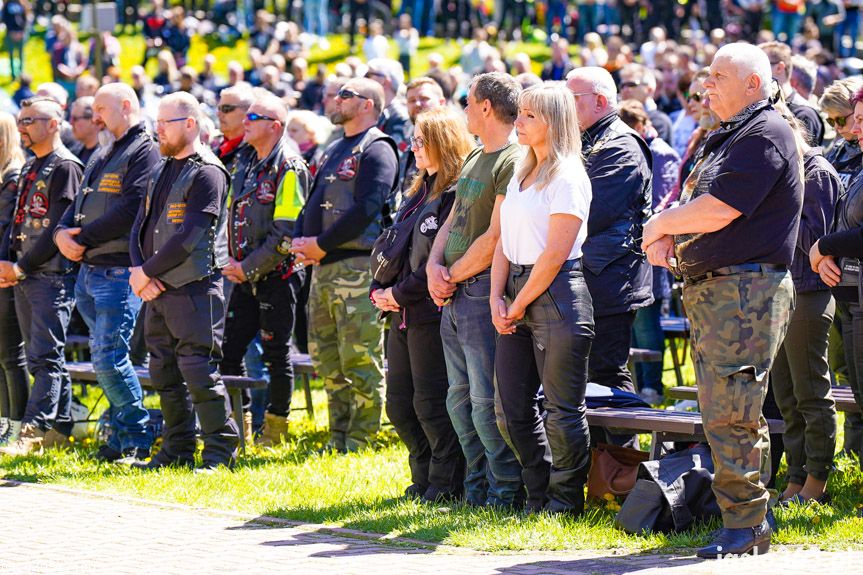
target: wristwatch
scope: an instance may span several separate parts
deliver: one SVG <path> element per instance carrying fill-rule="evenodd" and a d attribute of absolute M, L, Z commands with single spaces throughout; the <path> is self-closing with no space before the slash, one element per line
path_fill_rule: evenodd
<path fill-rule="evenodd" d="M 19 281 L 23 280 L 27 277 L 23 270 L 19 267 L 17 263 L 14 263 L 12 268 L 17 280 Z"/>

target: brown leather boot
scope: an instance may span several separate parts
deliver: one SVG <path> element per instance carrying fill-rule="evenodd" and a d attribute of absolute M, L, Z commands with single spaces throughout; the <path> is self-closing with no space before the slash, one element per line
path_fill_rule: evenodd
<path fill-rule="evenodd" d="M 10 455 L 14 456 L 27 455 L 34 453 L 41 453 L 45 436 L 45 432 L 35 425 L 28 422 L 22 426 L 19 436 L 17 440 L 1 448 L 0 449 L 0 454 Z"/>
<path fill-rule="evenodd" d="M 252 413 L 250 411 L 246 411 L 243 415 L 243 432 L 246 446 L 250 446 L 254 444 L 253 423 Z"/>
<path fill-rule="evenodd" d="M 288 420 L 286 416 L 281 416 L 266 412 L 265 415 L 265 422 L 259 438 L 257 444 L 266 447 L 271 447 L 282 443 L 288 438 Z"/>
<path fill-rule="evenodd" d="M 70 447 L 69 437 L 59 432 L 52 428 L 45 433 L 44 439 L 42 445 L 43 449 L 48 449 L 52 448 L 56 449 Z"/>

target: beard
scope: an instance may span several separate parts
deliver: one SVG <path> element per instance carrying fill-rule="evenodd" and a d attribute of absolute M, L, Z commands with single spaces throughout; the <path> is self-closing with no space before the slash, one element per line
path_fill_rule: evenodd
<path fill-rule="evenodd" d="M 356 111 L 350 112 L 351 111 L 341 110 L 341 111 L 337 109 L 331 114 L 329 118 L 331 122 L 336 125 L 342 125 L 348 121 L 353 120 L 356 116 Z"/>
<path fill-rule="evenodd" d="M 98 145 L 102 147 L 109 147 L 114 144 L 116 140 L 115 136 L 111 132 L 106 129 L 101 129 L 97 135 L 98 141 Z"/>
<path fill-rule="evenodd" d="M 187 143 L 182 140 L 178 142 L 173 144 L 166 142 L 160 142 L 159 147 L 161 155 L 167 157 L 172 157 L 179 153 L 186 147 Z"/>

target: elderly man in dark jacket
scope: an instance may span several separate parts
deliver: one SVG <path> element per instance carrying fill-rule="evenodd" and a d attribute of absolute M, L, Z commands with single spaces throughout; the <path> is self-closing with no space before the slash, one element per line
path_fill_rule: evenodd
<path fill-rule="evenodd" d="M 643 226 L 650 214 L 651 200 L 651 156 L 648 146 L 638 134 L 621 121 L 616 110 L 617 94 L 613 79 L 606 70 L 596 67 L 583 67 L 570 72 L 566 84 L 575 96 L 586 168 L 593 188 L 593 199 L 588 220 L 588 238 L 584 246 L 583 264 L 585 279 L 593 299 L 596 335 L 589 358 L 589 380 L 605 386 L 636 392 L 627 366 L 631 337 L 631 330 L 636 310 L 652 303 L 652 269 L 639 245 Z"/>

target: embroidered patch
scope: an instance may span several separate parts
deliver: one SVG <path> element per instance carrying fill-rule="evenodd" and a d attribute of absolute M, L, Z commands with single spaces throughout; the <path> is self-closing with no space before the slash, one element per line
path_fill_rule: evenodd
<path fill-rule="evenodd" d="M 42 226 L 46 228 L 50 226 L 51 220 L 48 218 L 44 218 L 41 223 L 42 223 Z"/>
<path fill-rule="evenodd" d="M 186 202 L 168 203 L 165 211 L 167 220 L 172 224 L 181 224 L 184 218 L 186 211 Z"/>
<path fill-rule="evenodd" d="M 46 182 L 43 180 L 38 180 L 40 181 L 36 182 L 35 186 L 37 190 L 44 190 L 47 186 Z"/>
<path fill-rule="evenodd" d="M 49 207 L 49 202 L 47 196 L 40 192 L 35 192 L 30 201 L 30 205 L 28 211 L 29 215 L 34 218 L 42 218 L 47 214 Z"/>
<path fill-rule="evenodd" d="M 37 219 L 33 219 L 35 220 L 32 220 L 32 227 L 35 229 L 39 229 L 42 227 L 41 220 Z"/>
<path fill-rule="evenodd" d="M 259 186 L 256 191 L 255 196 L 259 203 L 264 204 L 268 204 L 273 202 L 275 198 L 275 188 L 274 183 L 270 180 L 264 180 Z"/>
<path fill-rule="evenodd" d="M 101 179 L 97 191 L 104 193 L 112 193 L 119 194 L 121 191 L 122 182 L 121 175 L 117 173 L 105 173 Z"/>
<path fill-rule="evenodd" d="M 282 255 L 287 255 L 290 253 L 291 243 L 291 238 L 287 236 L 283 236 L 282 240 L 279 243 L 276 248 L 278 253 Z"/>
<path fill-rule="evenodd" d="M 340 180 L 346 181 L 351 180 L 356 176 L 356 171 L 358 167 L 358 161 L 356 156 L 351 156 L 342 161 L 336 170 L 336 174 Z"/>
<path fill-rule="evenodd" d="M 436 215 L 431 215 L 426 218 L 423 221 L 420 225 L 420 232 L 424 235 L 434 235 L 438 228 L 438 221 Z"/>

